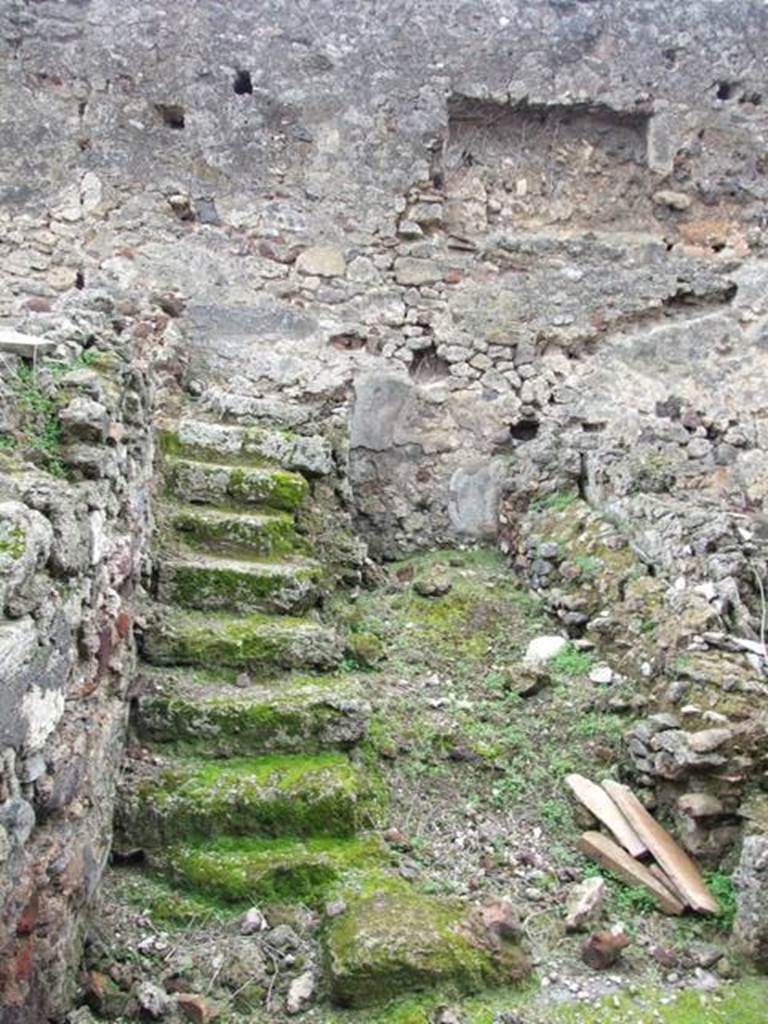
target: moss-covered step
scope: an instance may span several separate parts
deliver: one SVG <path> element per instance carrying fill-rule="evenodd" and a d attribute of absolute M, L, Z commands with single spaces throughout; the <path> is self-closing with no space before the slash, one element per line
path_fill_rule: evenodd
<path fill-rule="evenodd" d="M 281 668 L 301 670 L 312 669 L 325 670 L 335 668 L 341 660 L 343 644 L 333 629 L 310 619 L 290 617 L 273 617 L 257 613 L 243 616 L 167 608 L 156 606 L 144 629 L 142 649 L 145 660 L 154 665 L 188 665 L 216 669 L 223 667 L 237 668 L 247 671 L 273 671 Z"/>
<path fill-rule="evenodd" d="M 332 448 L 327 439 L 319 435 L 302 435 L 280 428 L 229 425 L 183 417 L 174 431 L 161 431 L 160 445 L 165 454 L 204 460 L 248 464 L 271 462 L 291 470 L 318 476 L 328 475 L 333 469 Z"/>
<path fill-rule="evenodd" d="M 394 995 L 439 987 L 456 995 L 470 994 L 492 985 L 510 984 L 523 978 L 530 970 L 530 960 L 516 941 L 478 933 L 472 924 L 472 909 L 459 900 L 437 898 L 408 889 L 400 878 L 373 875 L 373 880 L 354 890 L 343 890 L 346 912 L 327 923 L 324 939 L 325 958 L 332 1000 L 340 1006 L 358 1008 L 391 999 Z"/>
<path fill-rule="evenodd" d="M 183 554 L 169 554 L 159 559 L 158 585 L 157 596 L 161 602 L 202 610 L 227 610 L 245 612 L 263 611 L 280 613 L 305 611 L 317 603 L 320 596 L 323 571 L 318 564 L 262 561 L 219 557 L 191 551 Z"/>
<path fill-rule="evenodd" d="M 346 839 L 326 838 L 260 840 L 247 837 L 223 837 L 217 840 L 183 844 L 158 853 L 159 863 L 173 882 L 186 890 L 226 903 L 302 903 L 317 910 L 330 896 L 341 877 L 385 867 L 389 859 L 380 842 L 372 837 Z"/>
<path fill-rule="evenodd" d="M 180 751 L 187 749 L 206 756 L 225 756 L 282 752 L 315 752 L 325 749 L 347 749 L 364 738 L 371 711 L 360 684 L 351 678 L 317 677 L 295 677 L 267 686 L 255 684 L 242 688 L 186 670 L 144 668 L 138 682 L 138 693 L 132 714 L 133 727 L 143 742 L 168 744 Z"/>
<path fill-rule="evenodd" d="M 246 551 L 255 556 L 276 557 L 308 554 L 310 549 L 308 540 L 296 533 L 294 517 L 286 512 L 261 513 L 220 509 L 207 506 L 182 505 L 172 507 L 165 512 L 165 520 L 172 533 L 189 545 L 226 554 L 236 554 Z"/>
<path fill-rule="evenodd" d="M 347 837 L 369 824 L 379 794 L 370 777 L 341 753 L 324 753 L 310 756 L 282 755 L 224 760 L 181 758 L 169 759 L 160 765 L 129 761 L 120 796 L 117 823 L 121 836 L 132 844 L 151 848 L 193 839 L 210 839 L 224 835 L 250 836 L 255 838 L 322 836 Z"/>
<path fill-rule="evenodd" d="M 219 505 L 230 503 L 260 506 L 281 510 L 292 511 L 299 507 L 308 494 L 308 484 L 305 478 L 297 473 L 274 467 L 259 467 L 208 463 L 172 457 L 164 460 L 164 475 L 168 492 L 173 496 L 185 502 Z"/>

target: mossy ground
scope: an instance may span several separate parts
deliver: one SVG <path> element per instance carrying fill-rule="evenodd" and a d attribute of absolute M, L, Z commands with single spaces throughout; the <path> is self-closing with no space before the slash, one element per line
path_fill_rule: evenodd
<path fill-rule="evenodd" d="M 587 1004 L 558 1004 L 542 999 L 536 981 L 476 997 L 457 1000 L 450 992 L 438 989 L 429 994 L 392 1001 L 382 1009 L 366 1011 L 366 1024 L 431 1024 L 440 1008 L 451 1007 L 463 1024 L 502 1024 L 505 1020 L 536 1024 L 763 1024 L 768 1018 L 768 978 L 747 977 L 713 994 L 690 991 L 672 992 L 661 987 L 648 986 L 635 990 L 634 994 L 618 993 Z M 357 1024 L 361 1017 L 354 1011 L 332 1010 L 315 1019 L 325 1024 Z"/>

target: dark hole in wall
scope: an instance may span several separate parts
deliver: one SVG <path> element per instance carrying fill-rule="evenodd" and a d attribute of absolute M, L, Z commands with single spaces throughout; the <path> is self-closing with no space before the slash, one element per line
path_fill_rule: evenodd
<path fill-rule="evenodd" d="M 418 382 L 425 383 L 445 378 L 449 373 L 449 364 L 438 355 L 433 345 L 416 352 L 410 366 L 409 371 L 411 377 Z"/>
<path fill-rule="evenodd" d="M 236 95 L 248 95 L 253 93 L 253 86 L 250 71 L 241 69 L 236 72 L 233 82 L 233 90 Z"/>
<path fill-rule="evenodd" d="M 484 156 L 494 157 L 500 141 L 508 148 L 511 143 L 537 144 L 542 147 L 551 145 L 550 133 L 582 135 L 604 147 L 608 155 L 645 163 L 649 113 L 642 110 L 618 111 L 604 105 L 583 103 L 565 104 L 538 104 L 525 101 L 515 104 L 505 104 L 482 100 L 456 93 L 448 99 L 449 122 L 448 145 L 456 147 L 465 159 L 485 161 Z M 538 143 L 530 137 L 540 134 Z"/>
<path fill-rule="evenodd" d="M 332 347 L 344 351 L 352 351 L 366 348 L 368 341 L 367 337 L 354 333 L 342 333 L 333 335 L 329 339 L 328 344 Z"/>
<path fill-rule="evenodd" d="M 716 98 L 723 101 L 731 99 L 733 95 L 736 84 L 728 81 L 721 81 L 717 83 L 716 92 Z"/>
<path fill-rule="evenodd" d="M 655 412 L 657 417 L 662 418 L 668 418 L 674 420 L 678 420 L 681 415 L 683 404 L 682 398 L 675 396 L 670 396 L 663 401 L 656 401 Z"/>
<path fill-rule="evenodd" d="M 694 291 L 682 283 L 675 293 L 664 299 L 662 304 L 665 309 L 672 309 L 696 306 L 705 306 L 732 302 L 738 291 L 738 284 L 728 281 L 719 286 L 714 288 L 710 291 L 702 294 Z M 715 252 L 720 252 L 726 245 L 717 241 L 710 244 L 710 249 Z"/>
<path fill-rule="evenodd" d="M 185 128 L 185 110 L 181 105 L 175 104 L 156 104 L 155 108 L 161 119 L 164 125 L 174 130 L 181 130 Z"/>
<path fill-rule="evenodd" d="M 540 426 L 539 421 L 529 418 L 518 420 L 518 423 L 511 424 L 509 428 L 510 438 L 516 441 L 526 442 L 532 440 L 538 435 Z"/>
<path fill-rule="evenodd" d="M 83 270 L 78 270 L 76 273 L 75 282 L 75 286 L 78 290 L 82 290 L 85 286 L 85 276 Z"/>

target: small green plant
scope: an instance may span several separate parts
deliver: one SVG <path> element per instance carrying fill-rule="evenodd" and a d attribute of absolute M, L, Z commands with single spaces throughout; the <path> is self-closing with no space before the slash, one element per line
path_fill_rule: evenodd
<path fill-rule="evenodd" d="M 67 361 L 53 361 L 46 363 L 46 368 L 55 379 L 59 379 L 69 372 L 80 369 L 92 368 L 98 361 L 99 354 L 95 349 L 84 350 L 79 356 Z"/>
<path fill-rule="evenodd" d="M 586 674 L 594 663 L 594 656 L 589 652 L 580 650 L 570 643 L 548 661 L 548 666 L 554 675 L 560 679 L 569 679 Z"/>
<path fill-rule="evenodd" d="M 536 511 L 545 510 L 563 511 L 578 500 L 578 495 L 574 493 L 556 493 L 534 500 L 531 504 L 530 508 Z"/>
<path fill-rule="evenodd" d="M 671 668 L 675 672 L 684 672 L 690 669 L 692 663 L 689 655 L 680 655 L 672 660 Z"/>
<path fill-rule="evenodd" d="M 540 809 L 542 819 L 552 826 L 561 825 L 566 819 L 568 814 L 568 810 L 564 802 L 554 798 L 541 802 Z"/>
<path fill-rule="evenodd" d="M 581 571 L 582 577 L 589 579 L 596 577 L 602 567 L 603 563 L 600 559 L 593 556 L 582 554 L 577 554 L 572 558 L 573 563 L 578 566 Z"/>
<path fill-rule="evenodd" d="M 627 913 L 634 913 L 643 914 L 655 911 L 657 909 L 655 901 L 651 894 L 641 887 L 629 887 L 623 886 L 617 889 L 616 898 L 616 903 L 621 910 Z"/>
<path fill-rule="evenodd" d="M 732 878 L 721 872 L 710 872 L 705 875 L 705 879 L 710 890 L 718 904 L 718 912 L 715 916 L 718 930 L 728 933 L 732 930 L 737 908 L 735 891 Z"/>
<path fill-rule="evenodd" d="M 607 742 L 619 742 L 627 725 L 620 716 L 611 714 L 590 712 L 583 715 L 577 724 L 575 731 L 577 736 L 588 739 L 599 738 Z"/>
<path fill-rule="evenodd" d="M 17 439 L 20 446 L 37 455 L 44 468 L 54 476 L 64 476 L 64 466 L 60 455 L 61 433 L 57 411 L 57 403 L 53 397 L 40 387 L 34 368 L 21 363 L 17 370 L 16 380 L 13 385 L 22 421 L 21 431 Z"/>

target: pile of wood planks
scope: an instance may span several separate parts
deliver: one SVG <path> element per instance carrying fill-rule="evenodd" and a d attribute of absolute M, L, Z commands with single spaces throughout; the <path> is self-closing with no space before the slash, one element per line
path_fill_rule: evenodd
<path fill-rule="evenodd" d="M 564 780 L 574 795 L 613 835 L 613 839 L 601 832 L 589 831 L 582 835 L 579 844 L 581 851 L 631 886 L 640 886 L 649 892 L 664 913 L 680 915 L 688 908 L 700 913 L 717 913 L 718 906 L 694 863 L 665 830 L 654 820 L 629 787 L 608 779 L 599 785 L 578 774 L 570 774 Z"/>

